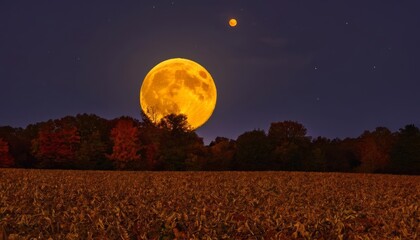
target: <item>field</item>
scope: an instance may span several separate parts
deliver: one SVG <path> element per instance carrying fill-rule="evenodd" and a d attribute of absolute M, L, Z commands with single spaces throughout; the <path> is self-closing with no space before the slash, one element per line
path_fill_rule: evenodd
<path fill-rule="evenodd" d="M 420 214 L 419 210 L 420 188 L 420 176 L 405 176 L 325 173 L 265 172 L 123 172 L 42 170 L 0 169 L 0 239 L 173 239 L 376 239 L 418 239 L 420 231 Z"/>

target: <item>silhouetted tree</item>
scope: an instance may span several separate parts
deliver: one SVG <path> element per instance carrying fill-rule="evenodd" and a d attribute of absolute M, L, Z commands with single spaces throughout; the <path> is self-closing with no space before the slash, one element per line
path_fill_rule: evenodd
<path fill-rule="evenodd" d="M 232 165 L 236 150 L 236 145 L 235 141 L 227 138 L 221 137 L 216 137 L 216 139 L 209 144 L 208 148 L 209 152 L 205 163 L 203 167 L 204 170 L 213 171 L 221 171 L 232 170 Z"/>
<path fill-rule="evenodd" d="M 350 172 L 354 171 L 354 169 L 360 165 L 360 160 L 357 154 L 357 140 L 355 139 L 347 138 L 343 140 L 337 139 L 333 139 L 329 145 L 328 149 L 326 153 L 327 167 L 327 171 L 338 172 Z"/>
<path fill-rule="evenodd" d="M 246 132 L 239 136 L 236 141 L 236 152 L 234 160 L 234 164 L 233 168 L 236 170 L 272 170 L 272 167 L 270 161 L 271 146 L 269 140 L 267 136 L 263 130 L 255 130 Z"/>
<path fill-rule="evenodd" d="M 279 122 L 271 123 L 268 135 L 271 141 L 278 145 L 279 145 L 293 141 L 299 141 L 306 140 L 309 138 L 305 135 L 307 134 L 307 129 L 301 124 L 297 122 L 293 121 L 282 121 L 284 122 Z"/>
<path fill-rule="evenodd" d="M 420 174 L 420 130 L 414 125 L 406 125 L 405 127 L 400 129 L 397 135 L 397 140 L 393 149 L 391 153 L 391 162 L 390 171 L 395 173 L 410 174 Z"/>
<path fill-rule="evenodd" d="M 112 163 L 106 156 L 106 154 L 112 151 L 112 146 L 110 138 L 110 132 L 111 126 L 110 122 L 95 115 L 81 114 L 83 115 L 77 115 L 75 119 L 76 123 L 80 136 L 80 145 L 79 149 L 77 153 L 77 164 L 78 168 L 83 169 L 112 169 Z"/>
<path fill-rule="evenodd" d="M 13 128 L 9 126 L 0 127 L 0 138 L 7 142 L 9 147 L 9 151 L 12 156 L 14 160 L 14 167 L 33 167 L 35 162 L 35 158 L 31 155 L 31 138 L 27 136 L 26 132 L 29 126 L 25 129 L 19 128 Z"/>
<path fill-rule="evenodd" d="M 9 147 L 8 143 L 1 138 L 0 139 L 0 168 L 4 168 L 11 167 L 14 165 L 14 161 L 9 151 Z"/>
<path fill-rule="evenodd" d="M 323 137 L 318 137 L 312 141 L 312 146 L 310 156 L 310 161 L 307 162 L 306 167 L 305 165 L 306 170 L 313 171 L 320 171 L 322 172 L 327 171 L 327 154 L 329 150 L 331 144 L 331 140 L 327 138 Z"/>
<path fill-rule="evenodd" d="M 148 116 L 142 111 L 141 114 L 142 118 L 142 122 L 140 124 L 140 134 L 139 139 L 141 146 L 140 151 L 145 163 L 145 169 L 150 170 L 163 170 L 163 164 L 160 158 L 160 140 L 162 135 L 163 129 L 159 128 L 157 124 L 150 120 Z"/>
<path fill-rule="evenodd" d="M 159 127 L 163 128 L 163 129 L 168 131 L 172 133 L 170 134 L 176 135 L 178 134 L 183 135 L 187 133 L 191 132 L 191 128 L 187 120 L 187 116 L 183 114 L 178 114 L 180 115 L 174 114 L 170 114 L 161 119 L 161 120 L 159 124 Z"/>
<path fill-rule="evenodd" d="M 138 140 L 139 136 L 139 129 L 134 119 L 126 118 L 122 118 L 117 121 L 116 125 L 111 131 L 111 139 L 113 143 L 112 154 L 107 157 L 113 161 L 114 161 L 117 169 L 126 169 L 129 164 L 138 163 L 140 162 L 141 158 L 139 153 L 140 149 L 140 145 Z"/>
<path fill-rule="evenodd" d="M 273 158 L 276 163 L 281 166 L 281 169 L 286 170 L 303 170 L 308 159 L 310 155 L 310 137 L 306 136 L 307 131 L 305 127 L 301 124 L 297 122 L 291 121 L 280 122 L 272 123 L 269 129 L 268 136 L 270 143 L 274 146 Z"/>
<path fill-rule="evenodd" d="M 207 153 L 207 149 L 205 148 L 203 140 L 199 137 L 193 132 L 194 136 L 191 140 L 191 141 L 186 147 L 187 158 L 185 160 L 185 170 L 190 171 L 194 171 L 203 170 L 203 168 L 206 162 L 208 157 Z"/>
<path fill-rule="evenodd" d="M 192 131 L 188 123 L 186 115 L 180 114 L 181 115 L 171 114 L 161 119 L 159 126 L 162 129 L 160 141 L 160 158 L 164 165 L 164 170 L 185 170 L 189 168 L 194 168 L 190 165 L 196 164 L 200 164 L 201 158 L 197 157 L 202 155 L 202 148 L 204 145 L 202 139 L 198 137 L 196 133 Z"/>

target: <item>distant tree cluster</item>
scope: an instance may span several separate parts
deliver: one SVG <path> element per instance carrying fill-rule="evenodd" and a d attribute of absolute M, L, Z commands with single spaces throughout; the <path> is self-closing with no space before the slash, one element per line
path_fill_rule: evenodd
<path fill-rule="evenodd" d="M 414 125 L 408 125 L 396 132 L 391 132 L 388 128 L 380 127 L 371 132 L 367 130 L 357 138 L 331 139 L 322 137 L 312 138 L 307 135 L 307 130 L 302 124 L 292 121 L 275 122 L 271 124 L 267 134 L 264 130 L 254 130 L 243 133 L 235 140 L 218 137 L 208 145 L 204 145 L 202 138 L 189 128 L 185 115 L 168 115 L 156 125 L 143 114 L 143 122 L 129 117 L 122 117 L 112 120 L 107 120 L 94 115 L 82 114 L 30 125 L 25 128 L 0 127 L 0 167 L 79 169 L 123 170 L 178 171 L 229 171 L 264 171 L 268 170 L 295 171 L 388 173 L 407 174 L 420 174 L 420 130 Z"/>

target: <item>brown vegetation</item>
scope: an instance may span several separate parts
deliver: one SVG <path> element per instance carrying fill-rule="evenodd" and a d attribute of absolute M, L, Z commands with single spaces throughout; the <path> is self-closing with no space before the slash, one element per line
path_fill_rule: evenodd
<path fill-rule="evenodd" d="M 420 191 L 420 176 L 410 176 L 329 173 L 255 172 L 120 172 L 0 169 L 0 237 L 6 234 L 8 239 L 27 239 L 32 238 L 51 239 L 292 239 L 417 239 L 420 231 L 419 207 Z"/>

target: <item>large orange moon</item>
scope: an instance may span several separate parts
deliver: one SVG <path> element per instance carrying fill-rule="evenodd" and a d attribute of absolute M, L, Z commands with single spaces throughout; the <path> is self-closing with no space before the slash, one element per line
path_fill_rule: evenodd
<path fill-rule="evenodd" d="M 164 117 L 170 114 L 183 114 L 187 116 L 187 122 L 193 130 L 198 128 L 204 124 L 210 117 L 215 109 L 217 97 L 217 90 L 213 79 L 209 72 L 201 65 L 191 60 L 180 58 L 173 58 L 162 62 L 158 64 L 149 71 L 142 84 L 140 91 L 140 104 L 143 111 L 154 123 L 158 123 Z"/>

